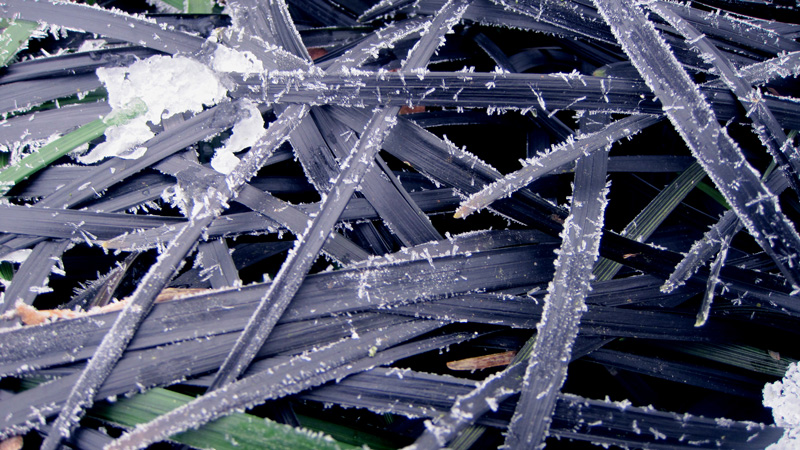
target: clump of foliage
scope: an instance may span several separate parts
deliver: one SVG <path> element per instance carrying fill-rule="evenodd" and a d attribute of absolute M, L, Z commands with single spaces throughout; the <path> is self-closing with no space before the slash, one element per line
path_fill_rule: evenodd
<path fill-rule="evenodd" d="M 0 151 L 0 277 L 0 436 L 9 447 L 72 448 L 455 448 L 766 448 L 794 426 L 762 405 L 762 389 L 796 363 L 800 316 L 800 236 L 797 232 L 800 156 L 794 139 L 800 124 L 796 76 L 800 68 L 800 14 L 793 6 L 741 1 L 670 2 L 507 0 L 232 0 L 220 5 L 207 0 L 80 3 L 8 0 L 1 5 Z"/>

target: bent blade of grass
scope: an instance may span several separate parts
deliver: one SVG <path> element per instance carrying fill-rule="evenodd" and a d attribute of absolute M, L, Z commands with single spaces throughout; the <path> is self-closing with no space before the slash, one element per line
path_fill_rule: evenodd
<path fill-rule="evenodd" d="M 619 235 L 641 242 L 646 241 L 658 227 L 691 191 L 706 175 L 701 165 L 695 162 L 657 195 L 623 230 Z M 595 268 L 594 273 L 598 280 L 609 280 L 613 278 L 622 266 L 622 264 L 606 259 L 602 259 Z"/>
<path fill-rule="evenodd" d="M 797 251 L 800 247 L 800 237 L 792 224 L 781 211 L 777 198 L 762 182 L 758 173 L 746 160 L 740 148 L 719 124 L 710 106 L 658 34 L 653 25 L 638 6 L 617 0 L 595 0 L 595 4 L 608 23 L 626 53 L 645 81 L 662 102 L 665 112 L 694 155 L 760 246 L 769 254 L 791 285 L 800 287 L 800 280 L 798 276 Z"/>
<path fill-rule="evenodd" d="M 354 449 L 359 448 L 333 440 L 329 437 L 286 425 L 276 423 L 270 420 L 244 413 L 235 413 L 207 424 L 201 428 L 176 435 L 170 440 L 199 448 L 224 448 L 232 446 L 258 447 L 269 441 L 271 448 L 286 450 L 303 449 L 314 450 L 318 449 L 335 450 Z M 108 421 L 131 428 L 154 419 L 192 401 L 191 396 L 160 388 L 155 388 L 145 393 L 121 399 L 114 403 L 99 405 L 88 412 L 89 416 Z"/>
<path fill-rule="evenodd" d="M 109 127 L 122 125 L 145 113 L 148 107 L 140 100 L 131 103 L 124 110 L 110 114 L 104 118 L 93 121 L 59 138 L 13 164 L 0 171 L 0 195 L 4 195 L 14 186 L 78 147 L 102 136 Z"/>
<path fill-rule="evenodd" d="M 9 21 L 3 19 L 0 25 L 6 27 L 0 35 L 0 67 L 4 67 L 12 60 L 19 50 L 24 49 L 27 45 L 28 41 L 39 26 L 38 22 L 33 21 L 17 20 Z"/>
<path fill-rule="evenodd" d="M 576 140 L 571 140 L 555 145 L 545 154 L 526 160 L 522 169 L 505 176 L 501 179 L 492 183 L 473 195 L 458 208 L 454 217 L 461 218 L 484 208 L 499 198 L 504 197 L 528 185 L 536 179 L 558 168 L 575 160 L 581 156 L 604 148 L 610 144 L 624 138 L 628 137 L 657 122 L 659 118 L 648 116 L 632 116 L 613 123 L 601 130 L 587 135 Z"/>

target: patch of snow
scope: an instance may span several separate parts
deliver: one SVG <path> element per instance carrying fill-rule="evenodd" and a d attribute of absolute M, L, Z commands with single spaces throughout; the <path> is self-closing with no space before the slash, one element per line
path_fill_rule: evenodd
<path fill-rule="evenodd" d="M 4 255 L 0 257 L 0 261 L 7 261 L 13 263 L 23 263 L 28 257 L 32 251 L 31 249 L 20 249 L 22 250 L 17 250 Z"/>
<path fill-rule="evenodd" d="M 238 121 L 234 126 L 230 137 L 223 146 L 217 149 L 214 156 L 211 161 L 211 166 L 219 172 L 227 175 L 234 169 L 239 162 L 239 160 L 234 154 L 254 145 L 265 134 L 264 121 L 255 103 L 247 100 L 243 101 L 244 111 L 249 115 L 243 119 Z"/>
<path fill-rule="evenodd" d="M 147 109 L 145 113 L 126 123 L 109 127 L 106 131 L 106 141 L 98 145 L 89 153 L 78 158 L 81 163 L 88 164 L 113 156 L 131 159 L 137 158 L 146 150 L 136 148 L 142 143 L 154 136 L 147 123 L 159 124 L 162 118 L 185 112 L 197 113 L 203 110 L 204 106 L 212 106 L 225 98 L 227 91 L 214 71 L 197 61 L 183 56 L 167 56 L 157 55 L 137 62 L 127 67 L 98 68 L 96 73 L 108 92 L 109 103 L 112 108 L 112 113 L 123 111 L 138 102 L 144 102 Z"/>
<path fill-rule="evenodd" d="M 239 51 L 223 45 L 218 45 L 213 53 L 211 65 L 214 71 L 225 73 L 259 74 L 265 71 L 262 63 L 251 51 Z"/>
<path fill-rule="evenodd" d="M 796 362 L 789 365 L 783 380 L 766 384 L 763 390 L 763 405 L 773 409 L 773 417 L 776 425 L 785 428 L 784 434 L 778 442 L 769 446 L 766 450 L 788 450 L 800 448 L 800 368 Z"/>
<path fill-rule="evenodd" d="M 105 39 L 86 39 L 80 46 L 77 51 L 78 53 L 82 52 L 86 52 L 100 50 L 104 48 L 107 43 Z"/>

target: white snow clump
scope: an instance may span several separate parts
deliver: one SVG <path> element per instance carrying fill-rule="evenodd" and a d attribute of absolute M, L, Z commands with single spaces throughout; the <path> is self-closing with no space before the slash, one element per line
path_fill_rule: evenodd
<path fill-rule="evenodd" d="M 217 148 L 214 156 L 211 161 L 212 168 L 221 173 L 226 175 L 233 171 L 240 159 L 233 154 L 254 145 L 265 133 L 264 125 L 264 121 L 255 103 L 251 102 L 248 99 L 245 103 L 249 117 L 238 121 L 233 127 L 232 134 L 223 147 Z"/>
<path fill-rule="evenodd" d="M 109 103 L 113 111 L 122 111 L 138 99 L 144 102 L 148 112 L 122 125 L 109 127 L 105 132 L 106 141 L 98 145 L 89 153 L 77 158 L 81 163 L 90 164 L 112 156 L 133 159 L 140 157 L 146 149 L 137 146 L 154 136 L 147 123 L 159 124 L 162 119 L 178 113 L 202 111 L 204 106 L 212 106 L 225 98 L 227 91 L 214 71 L 198 61 L 182 56 L 167 56 L 157 55 L 136 62 L 128 67 L 98 68 L 96 73 L 108 92 Z"/>
<path fill-rule="evenodd" d="M 763 405 L 772 409 L 775 424 L 785 429 L 783 437 L 776 443 L 769 446 L 766 450 L 790 450 L 800 448 L 800 368 L 796 362 L 789 365 L 783 380 L 766 384 L 763 390 Z"/>

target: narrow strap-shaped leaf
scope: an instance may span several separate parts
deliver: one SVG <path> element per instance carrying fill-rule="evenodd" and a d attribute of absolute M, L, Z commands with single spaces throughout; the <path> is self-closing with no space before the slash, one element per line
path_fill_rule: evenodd
<path fill-rule="evenodd" d="M 231 353 L 219 371 L 211 389 L 215 389 L 233 381 L 244 371 L 289 304 L 317 256 L 329 234 L 380 148 L 388 132 L 395 123 L 399 107 L 391 107 L 376 112 L 368 123 L 348 161 L 342 164 L 345 168 L 338 176 L 319 213 L 298 240 L 296 246 L 290 253 Z M 404 71 L 421 70 L 440 43 L 440 39 L 457 23 L 467 6 L 466 2 L 456 1 L 447 4 L 431 24 L 428 30 L 410 53 L 404 65 Z"/>
<path fill-rule="evenodd" d="M 714 297 L 716 288 L 719 283 L 719 274 L 722 267 L 725 263 L 730 242 L 729 239 L 724 239 L 721 244 L 721 248 L 714 261 L 711 267 L 710 274 L 707 281 L 706 291 L 698 314 L 695 326 L 704 326 L 709 317 L 711 305 Z"/>
<path fill-rule="evenodd" d="M 405 245 L 413 245 L 442 238 L 431 224 L 429 220 L 399 184 L 394 176 L 379 156 L 376 156 L 376 165 L 368 170 L 364 177 L 360 190 Z M 374 54 L 380 48 L 387 48 L 398 39 L 418 30 L 422 26 L 422 21 L 405 21 L 402 26 L 392 25 L 388 26 L 364 40 L 329 66 L 328 71 L 334 73 L 345 68 L 356 67 L 364 61 L 366 56 Z M 349 150 L 347 141 L 331 138 L 353 132 L 334 120 L 324 111 L 312 109 L 312 116 L 315 120 L 316 127 L 326 127 L 325 136 L 320 135 L 338 158 L 345 159 Z M 314 180 L 313 167 L 319 166 L 321 178 L 317 183 L 335 178 L 335 165 L 330 157 L 314 164 L 311 157 L 304 157 L 309 149 L 301 146 L 298 156 Z M 306 140 L 320 133 L 308 130 L 300 136 L 302 130 L 298 130 L 294 133 L 297 138 Z M 312 149 L 311 155 L 319 154 L 319 151 Z M 321 191 L 327 191 L 328 187 L 324 186 Z M 358 129 L 363 129 L 364 122 Z"/>
<path fill-rule="evenodd" d="M 139 228 L 155 228 L 163 224 L 174 225 L 180 224 L 185 221 L 175 217 L 139 216 L 130 214 L 110 213 L 99 213 L 88 211 L 64 210 L 54 210 L 46 208 L 29 208 L 13 205 L 0 205 L 0 231 L 10 233 L 32 235 L 56 238 L 73 238 L 93 240 L 97 238 L 108 239 L 124 233 L 133 231 Z"/>
<path fill-rule="evenodd" d="M 212 0 L 186 0 L 186 4 L 185 11 L 190 14 L 208 14 L 212 13 L 214 4 Z"/>
<path fill-rule="evenodd" d="M 213 390 L 234 381 L 244 371 L 279 319 L 292 299 L 318 254 L 350 197 L 355 190 L 355 185 L 361 178 L 370 160 L 379 149 L 369 147 L 383 141 L 385 115 L 381 114 L 376 120 L 371 121 L 359 142 L 363 142 L 354 153 L 358 157 L 350 157 L 350 169 L 342 172 L 323 205 L 321 210 L 312 223 L 299 238 L 295 247 L 290 253 L 274 280 L 233 349 L 218 373 L 218 381 L 212 384 Z"/>
<path fill-rule="evenodd" d="M 98 165 L 86 180 L 80 179 L 66 185 L 54 193 L 38 202 L 37 206 L 61 208 L 66 205 L 72 206 L 95 197 L 95 192 L 100 192 L 153 164 L 196 142 L 211 137 L 232 126 L 240 106 L 235 103 L 221 103 L 188 119 L 179 126 L 158 134 L 141 145 L 148 149 L 140 158 L 134 159 L 113 158 Z"/>
<path fill-rule="evenodd" d="M 283 115 L 270 125 L 265 134 L 232 173 L 226 177 L 224 185 L 204 193 L 206 197 L 198 210 L 190 219 L 190 223 L 184 226 L 157 261 L 149 270 L 107 334 L 77 381 L 53 426 L 54 432 L 47 437 L 42 445 L 42 449 L 55 450 L 59 445 L 60 439 L 68 437 L 80 418 L 84 409 L 93 403 L 95 394 L 110 373 L 144 318 L 150 310 L 157 295 L 174 275 L 184 257 L 192 250 L 207 227 L 227 202 L 256 171 L 273 150 L 285 140 L 286 134 L 307 112 L 307 107 L 297 106 L 286 110 Z"/>
<path fill-rule="evenodd" d="M 365 175 L 360 189 L 393 231 L 398 234 L 404 245 L 413 245 L 441 238 L 428 219 L 411 200 L 379 157 L 377 157 L 377 167 L 369 170 Z M 292 135 L 297 157 L 318 191 L 327 193 L 339 170 L 333 155 L 344 160 L 349 152 L 349 142 L 334 138 L 353 132 L 328 119 L 323 111 L 312 110 L 312 116 L 303 121 Z M 340 58 L 327 71 L 334 72 L 340 70 L 344 67 L 354 67 L 360 64 L 365 56 L 375 52 L 377 48 L 388 47 L 397 39 L 407 34 L 409 27 L 389 27 L 365 40 Z M 293 26 L 282 16 L 276 19 L 287 31 L 282 32 L 284 40 L 291 40 L 290 47 L 299 49 L 302 45 L 296 32 L 292 33 Z M 316 128 L 326 126 L 325 136 Z M 302 52 L 307 59 L 307 54 L 303 46 Z M 273 15 L 280 14 L 280 11 L 273 11 Z M 383 172 L 383 176 L 379 175 L 378 168 Z M 328 146 L 333 152 L 332 156 L 329 151 Z"/>
<path fill-rule="evenodd" d="M 783 432 L 782 428 L 749 422 L 658 411 L 653 409 L 632 406 L 628 401 L 595 400 L 568 394 L 559 394 L 551 434 L 556 437 L 592 442 L 598 445 L 627 445 L 634 448 L 697 449 L 698 444 L 733 449 L 762 449 L 775 442 Z M 456 399 L 462 398 L 461 404 L 487 409 L 486 402 L 480 398 L 468 403 L 465 398 L 474 387 L 475 381 L 408 370 L 402 371 L 402 378 L 396 369 L 377 368 L 349 377 L 336 384 L 329 385 L 302 395 L 307 399 L 418 417 L 434 417 L 444 410 L 449 409 Z M 511 401 L 495 403 L 499 414 L 479 419 L 479 423 L 494 427 L 504 427 L 514 405 Z M 663 433 L 664 440 L 655 441 L 651 429 Z M 719 419 L 723 420 L 731 426 L 719 427 Z"/>
<path fill-rule="evenodd" d="M 567 374 L 567 367 L 582 315 L 586 308 L 584 300 L 589 290 L 592 268 L 598 256 L 607 194 L 607 152 L 603 151 L 588 155 L 578 160 L 570 215 L 566 220 L 562 234 L 563 240 L 555 263 L 556 273 L 549 286 L 544 308 L 524 377 L 521 397 L 514 415 L 511 420 L 505 442 L 512 448 L 520 446 L 542 448 L 551 422 L 556 399 Z"/>
<path fill-rule="evenodd" d="M 147 108 L 143 102 L 139 101 L 134 103 L 124 110 L 110 114 L 104 118 L 93 121 L 44 146 L 37 151 L 23 158 L 16 163 L 6 167 L 0 172 L 0 194 L 4 194 L 15 185 L 76 148 L 101 136 L 108 127 L 122 125 L 135 118 L 145 113 Z"/>
<path fill-rule="evenodd" d="M 722 216 L 704 235 L 702 239 L 696 241 L 670 274 L 662 287 L 662 292 L 669 292 L 685 283 L 693 273 L 716 253 L 720 251 L 723 241 L 729 240 L 742 229 L 743 225 L 733 210 L 728 210 Z M 781 193 L 788 188 L 788 183 L 783 172 L 768 172 L 765 177 L 768 188 L 777 195 Z"/>
<path fill-rule="evenodd" d="M 738 70 L 739 75 L 746 80 L 748 84 L 755 85 L 763 84 L 776 79 L 786 78 L 790 76 L 795 76 L 800 70 L 800 51 L 793 51 L 795 52 L 786 53 L 770 59 L 744 67 Z M 719 84 L 725 83 L 720 79 Z"/>
<path fill-rule="evenodd" d="M 490 292 L 523 286 L 540 285 L 553 277 L 552 256 L 554 244 L 542 245 L 526 245 L 504 249 L 476 251 L 471 257 L 464 253 L 428 259 L 424 253 L 413 260 L 394 264 L 390 261 L 370 268 L 348 269 L 307 276 L 298 296 L 279 323 L 286 323 L 371 310 L 385 309 L 419 299 L 432 299 L 469 293 L 482 288 Z M 200 330 L 209 335 L 241 331 L 270 284 L 260 283 L 239 288 L 208 292 L 176 302 L 157 303 L 153 311 L 145 320 L 130 345 L 135 349 L 195 338 Z M 9 374 L 41 367 L 48 367 L 90 357 L 120 313 L 108 312 L 101 316 L 93 315 L 12 330 L 3 335 L 0 350 L 0 373 Z M 33 348 L 23 345 L 33 339 L 44 342 Z M 211 313 L 219 320 L 199 326 Z M 53 333 L 63 335 L 61 340 L 43 339 Z M 447 275 L 459 270 L 464 278 Z M 365 285 L 372 285 L 367 296 Z M 465 253 L 475 247 L 465 246 Z M 479 307 L 480 303 L 472 302 L 472 306 Z M 102 322 L 94 319 L 104 317 Z"/>
<path fill-rule="evenodd" d="M 113 67 L 126 66 L 132 64 L 138 59 L 143 59 L 160 53 L 151 49 L 136 46 L 97 50 L 86 52 L 72 53 L 28 60 L 10 65 L 0 79 L 0 84 L 50 77 L 67 77 L 72 75 L 93 72 L 100 67 Z"/>
<path fill-rule="evenodd" d="M 98 392 L 98 399 L 127 394 L 151 387 L 168 384 L 213 371 L 223 360 L 235 337 L 232 333 L 224 333 L 153 347 L 131 350 L 125 354 Z M 280 325 L 276 328 L 276 333 L 259 352 L 259 360 L 254 363 L 247 375 L 269 371 L 278 361 L 349 338 L 353 333 L 364 335 L 399 324 L 408 324 L 408 318 L 369 314 L 355 314 L 347 320 L 340 318 L 326 318 Z M 4 408 L 5 415 L 0 421 L 4 430 L 26 431 L 40 426 L 37 410 L 49 416 L 54 415 L 63 404 L 70 387 L 80 373 L 81 365 L 71 365 L 49 372 L 62 376 L 48 387 L 42 386 L 18 393 L 15 397 L 15 402 Z M 191 384 L 199 386 L 207 386 L 213 376 L 207 375 L 193 380 Z M 453 339 L 464 340 L 463 334 L 443 338 L 445 345 Z M 429 342 L 427 348 L 432 349 Z"/>
<path fill-rule="evenodd" d="M 701 165 L 696 162 L 684 171 L 655 197 L 623 230 L 620 234 L 625 237 L 642 242 L 646 241 L 667 217 L 706 175 Z M 622 266 L 621 264 L 604 258 L 595 267 L 594 273 L 598 280 L 608 280 L 613 278 Z"/>
<path fill-rule="evenodd" d="M 708 103 L 700 94 L 697 87 L 681 67 L 639 7 L 615 0 L 594 0 L 597 6 L 633 63 L 648 84 L 665 105 L 665 112 L 712 180 L 758 243 L 773 259 L 791 285 L 800 286 L 793 261 L 800 246 L 800 237 L 781 211 L 774 194 L 761 182 L 759 174 L 749 165 L 738 146 L 718 123 Z"/>
<path fill-rule="evenodd" d="M 558 4 L 551 2 L 515 2 L 507 8 L 497 8 L 495 2 L 488 0 L 477 0 L 464 17 L 476 22 L 498 26 L 510 26 L 540 31 L 558 35 L 588 37 L 604 42 L 613 43 L 613 38 L 607 28 L 597 16 L 597 12 L 583 4 Z M 395 1 L 387 0 L 379 3 L 368 10 L 358 19 L 362 22 L 371 21 L 378 17 L 389 15 L 399 12 L 423 14 L 432 14 L 441 7 L 445 0 L 407 1 Z M 531 14 L 539 20 L 534 21 L 524 16 L 519 14 Z"/>
<path fill-rule="evenodd" d="M 0 10 L 3 17 L 18 17 L 23 19 L 57 25 L 119 39 L 169 53 L 195 53 L 203 45 L 204 39 L 190 34 L 163 28 L 154 21 L 136 17 L 117 11 L 113 12 L 88 5 L 69 3 L 40 2 L 28 0 L 11 0 L 4 3 Z"/>
<path fill-rule="evenodd" d="M 572 139 L 552 147 L 546 153 L 524 161 L 524 167 L 487 186 L 480 191 L 474 194 L 460 206 L 456 213 L 455 218 L 465 217 L 474 212 L 482 209 L 501 197 L 505 197 L 529 184 L 538 178 L 564 165 L 576 160 L 582 155 L 603 149 L 609 145 L 621 139 L 628 137 L 657 122 L 658 118 L 646 116 L 632 116 L 613 123 L 601 130 L 581 137 L 576 140 Z"/>
<path fill-rule="evenodd" d="M 245 413 L 237 413 L 214 422 L 198 430 L 193 430 L 174 437 L 173 441 L 200 448 L 222 448 L 228 446 L 242 446 L 254 448 L 269 442 L 271 447 L 277 450 L 341 450 L 358 448 L 334 440 L 327 436 L 310 432 Z M 89 412 L 90 416 L 113 422 L 131 428 L 148 421 L 190 402 L 194 397 L 164 389 L 154 389 L 149 392 L 96 408 Z"/>
<path fill-rule="evenodd" d="M 36 207 L 60 208 L 73 206 L 93 198 L 100 192 L 189 145 L 215 135 L 231 126 L 238 108 L 236 104 L 222 103 L 192 117 L 179 126 L 159 134 L 143 144 L 148 149 L 141 158 L 129 160 L 118 158 L 113 158 L 96 166 L 93 173 L 86 179 L 75 179 L 38 202 Z M 2 235 L 0 239 L 0 243 L 9 243 L 6 247 L 0 247 L 0 255 L 14 248 L 15 235 Z M 23 241 L 23 247 L 29 245 L 29 241 Z"/>
<path fill-rule="evenodd" d="M 301 164 L 307 176 L 310 183 L 314 185 L 317 191 L 324 195 L 328 194 L 339 171 L 338 165 L 329 146 L 339 146 L 342 150 L 338 156 L 345 160 L 350 150 L 351 143 L 346 141 L 341 144 L 335 137 L 336 144 L 329 144 L 322 135 L 322 130 L 332 136 L 343 136 L 343 134 L 319 126 L 316 121 L 314 115 L 316 108 L 312 108 L 311 113 L 293 132 L 290 138 L 296 157 Z M 383 254 L 390 251 L 381 239 L 371 238 L 379 234 L 373 223 L 361 223 L 354 226 L 352 232 L 358 240 L 367 243 L 366 247 L 376 254 Z M 367 184 L 367 175 L 363 183 Z M 358 198 L 355 193 L 353 199 Z"/>
<path fill-rule="evenodd" d="M 0 129 L 0 142 L 9 143 L 46 139 L 54 134 L 67 132 L 109 114 L 111 110 L 110 106 L 105 101 L 82 104 L 65 105 L 60 108 L 41 111 L 9 118 Z"/>
<path fill-rule="evenodd" d="M 775 352 L 745 345 L 714 343 L 688 343 L 672 349 L 679 352 L 697 356 L 752 371 L 777 377 L 783 377 L 791 364 L 797 362 L 795 359 L 780 354 L 780 359 L 775 359 Z"/>
<path fill-rule="evenodd" d="M 512 363 L 502 371 L 488 377 L 475 385 L 468 391 L 459 392 L 454 403 L 450 399 L 445 403 L 449 409 L 448 414 L 437 417 L 435 421 L 426 424 L 426 430 L 413 445 L 409 446 L 404 450 L 442 449 L 456 434 L 460 434 L 467 430 L 468 425 L 477 421 L 485 414 L 490 411 L 497 412 L 500 405 L 521 389 L 526 367 L 524 360 L 531 352 L 535 338 L 531 338 L 520 350 Z M 594 338 L 582 339 L 577 343 L 573 357 L 580 357 L 593 350 L 597 345 L 606 340 Z M 432 413 L 423 409 L 422 414 L 428 416 Z"/>
<path fill-rule="evenodd" d="M 499 172 L 476 157 L 450 143 L 444 141 L 401 116 L 395 131 L 384 144 L 387 151 L 439 183 L 456 187 L 463 194 L 475 192 L 486 184 L 501 177 Z M 601 255 L 622 262 L 645 272 L 657 274 L 665 278 L 681 260 L 680 254 L 651 247 L 623 237 L 605 230 L 601 245 Z M 524 190 L 511 198 L 498 200 L 492 207 L 502 214 L 555 235 L 561 230 L 561 223 L 552 218 L 566 217 L 565 211 Z M 784 291 L 782 279 L 772 278 L 769 288 L 763 284 L 768 274 L 762 272 L 758 274 L 743 272 L 729 267 L 723 269 L 723 279 L 732 289 L 750 293 L 764 299 L 772 298 L 783 307 L 795 308 L 796 304 Z M 355 109 L 331 108 L 339 119 L 346 123 L 357 123 L 354 118 L 363 113 Z M 775 177 L 777 183 L 783 177 Z"/>
<path fill-rule="evenodd" d="M 285 50 L 294 55 L 308 62 L 312 60 L 299 34 L 289 13 L 288 6 L 284 0 L 269 0 L 266 6 L 270 12 L 271 24 L 274 28 L 273 32 L 276 43 Z"/>
<path fill-rule="evenodd" d="M 547 109 L 597 110 L 630 114 L 664 114 L 663 107 L 647 89 L 646 84 L 640 80 L 617 78 L 609 82 L 608 78 L 571 74 L 535 74 L 460 72 L 428 72 L 422 77 L 410 77 L 394 72 L 351 72 L 346 74 L 317 76 L 311 73 L 296 73 L 272 71 L 264 80 L 237 78 L 240 88 L 232 95 L 249 97 L 257 101 L 282 102 L 298 102 L 315 105 L 368 106 L 395 106 L 412 105 L 468 108 L 473 107 L 515 108 L 528 110 L 543 102 Z M 734 119 L 738 113 L 738 102 L 729 90 L 702 85 L 701 90 L 720 120 Z M 800 121 L 796 116 L 800 108 L 794 102 L 776 97 L 765 97 L 765 102 L 782 125 L 788 128 L 800 128 Z"/>
<path fill-rule="evenodd" d="M 208 276 L 211 283 L 212 288 L 222 288 L 240 285 L 241 283 L 228 246 L 223 239 L 215 239 L 211 241 L 198 244 L 198 254 L 203 270 L 200 275 Z"/>
<path fill-rule="evenodd" d="M 320 20 L 326 25 L 331 26 L 346 27 L 354 25 L 357 23 L 354 18 L 340 9 L 330 2 L 322 0 L 311 0 L 307 1 L 295 0 L 289 0 L 290 4 L 308 11 Z"/>
<path fill-rule="evenodd" d="M 685 23 L 697 29 L 706 35 L 721 41 L 726 41 L 738 44 L 745 48 L 755 49 L 767 53 L 779 53 L 789 51 L 796 51 L 800 48 L 798 43 L 782 35 L 778 32 L 760 25 L 757 20 L 747 18 L 737 17 L 729 13 L 720 14 L 708 11 L 703 11 L 698 8 L 681 6 L 663 1 L 659 1 L 647 6 L 660 10 L 669 8 L 674 15 L 678 15 Z M 680 27 L 670 19 L 665 18 L 673 27 L 681 32 Z"/>
<path fill-rule="evenodd" d="M 498 0 L 479 0 L 468 12 L 465 18 L 485 25 L 525 29 L 563 36 L 571 36 L 614 44 L 613 36 L 599 18 L 591 3 L 586 1 L 557 3 L 537 0 L 508 1 Z M 733 50 L 730 56 L 738 56 L 749 62 L 762 53 L 777 53 L 798 48 L 797 44 L 761 22 L 728 14 L 718 14 L 701 10 L 685 4 L 679 11 L 683 17 L 700 27 L 705 34 L 726 43 L 726 49 Z M 376 16 L 401 12 L 406 13 L 429 14 L 439 8 L 444 0 L 424 0 L 415 2 L 383 2 L 377 5 L 372 13 L 364 16 L 361 20 L 368 20 Z M 703 62 L 687 51 L 680 40 L 667 36 L 683 63 L 696 66 Z M 504 5 L 503 9 L 497 8 L 495 4 Z"/>
<path fill-rule="evenodd" d="M 360 190 L 406 246 L 442 239 L 428 219 L 411 200 L 381 159 L 377 157 L 376 166 L 367 171 Z M 349 142 L 333 138 L 351 132 L 335 122 L 328 120 L 326 124 L 319 123 L 326 118 L 324 112 L 312 110 L 312 116 L 303 121 L 293 133 L 292 138 L 298 158 L 319 191 L 327 193 L 339 169 L 334 159 L 329 153 L 328 146 L 337 158 L 344 160 L 349 152 Z M 299 56 L 311 60 L 294 27 L 282 2 L 269 3 L 277 28 L 277 39 Z M 385 30 L 378 35 L 385 37 L 380 43 L 371 38 L 369 51 L 374 52 L 377 46 L 387 47 L 396 38 L 404 35 L 404 33 L 385 33 L 392 30 Z M 346 66 L 348 55 L 344 55 L 341 61 L 327 70 L 334 71 Z M 365 50 L 366 41 L 349 52 L 352 56 L 357 49 Z M 372 227 L 372 224 L 363 224 L 356 229 L 356 233 L 363 233 L 362 227 Z M 325 137 L 317 128 L 327 124 Z"/>
<path fill-rule="evenodd" d="M 135 177 L 129 180 L 132 185 L 123 185 L 118 188 L 120 192 L 110 191 L 102 200 L 95 203 L 86 211 L 77 213 L 69 210 L 62 210 L 46 212 L 39 212 L 25 211 L 25 213 L 39 218 L 33 220 L 43 220 L 52 224 L 57 223 L 58 219 L 54 214 L 64 213 L 68 216 L 78 217 L 82 216 L 92 218 L 86 223 L 79 225 L 83 219 L 73 222 L 69 229 L 63 228 L 64 223 L 60 223 L 55 228 L 48 225 L 42 228 L 43 223 L 38 223 L 40 232 L 36 234 L 54 237 L 75 239 L 79 235 L 83 240 L 92 239 L 90 235 L 98 236 L 97 230 L 85 230 L 97 224 L 101 229 L 110 224 L 112 229 L 119 225 L 130 232 L 130 228 L 123 223 L 114 224 L 115 219 L 126 219 L 122 214 L 108 216 L 93 210 L 118 212 L 134 208 L 151 201 L 158 199 L 167 188 L 172 187 L 174 183 L 158 178 L 156 182 L 148 183 L 153 177 Z M 27 248 L 40 242 L 44 238 L 28 236 L 32 230 L 36 230 L 36 226 L 29 229 L 22 228 L 11 220 L 10 224 L 15 227 L 14 232 L 20 233 L 0 247 L 0 254 L 10 251 Z M 151 221 L 149 227 L 160 225 Z M 175 218 L 161 218 L 170 221 Z M 82 228 L 87 233 L 80 233 Z M 74 179 L 70 178 L 68 183 Z"/>
<path fill-rule="evenodd" d="M 380 156 L 376 156 L 376 163 L 365 173 L 360 191 L 386 222 L 392 231 L 397 234 L 404 246 L 411 246 L 431 241 L 441 240 L 442 236 L 435 229 L 428 218 L 422 211 L 389 168 Z M 349 130 L 341 124 L 332 120 L 325 110 L 312 111 L 312 116 L 326 129 L 330 130 L 328 136 L 343 136 Z M 346 144 L 337 139 L 327 141 L 337 158 L 346 158 Z"/>
<path fill-rule="evenodd" d="M 30 305 L 35 297 L 41 292 L 47 291 L 47 281 L 56 261 L 71 243 L 67 240 L 43 241 L 35 246 L 15 276 L 11 284 L 6 288 L 0 310 L 4 312 L 13 310 L 18 302 Z"/>
<path fill-rule="evenodd" d="M 100 88 L 102 85 L 95 74 L 91 73 L 69 77 L 58 83 L 54 83 L 50 80 L 32 80 L 0 85 L 0 113 L 8 113 L 14 111 L 24 110 L 40 103 L 81 93 L 85 93 Z"/>
<path fill-rule="evenodd" d="M 377 356 L 379 351 L 442 326 L 439 322 L 416 321 L 366 334 L 358 339 L 347 339 L 295 358 L 281 365 L 273 367 L 271 371 L 261 372 L 222 387 L 216 395 L 206 395 L 199 397 L 186 405 L 145 424 L 126 434 L 106 448 L 110 450 L 143 448 L 152 443 L 233 412 L 237 409 L 254 405 L 269 398 L 278 398 L 334 379 L 365 370 L 383 362 Z M 228 401 L 222 403 L 216 398 L 222 395 L 229 397 Z"/>
<path fill-rule="evenodd" d="M 648 6 L 665 19 L 702 53 L 710 56 L 712 63 L 727 86 L 734 92 L 741 103 L 748 110 L 748 115 L 753 122 L 753 130 L 773 157 L 780 168 L 786 172 L 787 179 L 795 192 L 800 192 L 800 155 L 797 150 L 787 139 L 786 135 L 774 116 L 764 103 L 760 91 L 751 87 L 743 78 L 738 75 L 734 66 L 716 46 L 704 35 L 690 24 L 680 18 L 671 7 L 658 3 Z"/>
<path fill-rule="evenodd" d="M 760 398 L 763 385 L 762 379 L 747 376 L 728 370 L 714 368 L 660 358 L 640 355 L 605 349 L 600 349 L 587 356 L 589 360 L 621 369 L 628 370 L 673 381 L 692 385 L 733 395 L 752 398 Z"/>
<path fill-rule="evenodd" d="M 205 220 L 195 220 L 195 226 L 185 226 L 172 242 L 165 253 L 144 277 L 129 302 L 120 314 L 111 329 L 106 335 L 92 358 L 73 386 L 67 399 L 53 426 L 53 430 L 47 437 L 42 445 L 43 449 L 57 450 L 61 439 L 69 437 L 83 414 L 84 410 L 93 404 L 96 392 L 109 375 L 145 316 L 149 311 L 155 298 L 178 269 L 181 261 L 190 250 L 195 246 L 203 231 L 203 225 L 209 225 L 212 216 L 206 216 Z"/>

